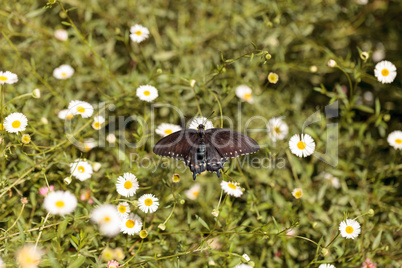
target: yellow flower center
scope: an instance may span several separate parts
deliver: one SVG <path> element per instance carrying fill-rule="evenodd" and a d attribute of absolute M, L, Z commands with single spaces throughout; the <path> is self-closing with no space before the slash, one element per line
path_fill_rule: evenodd
<path fill-rule="evenodd" d="M 30 141 L 30 137 L 28 136 L 23 136 L 22 138 L 22 142 L 25 143 L 29 143 Z"/>
<path fill-rule="evenodd" d="M 105 222 L 110 222 L 111 220 L 112 219 L 108 216 L 105 216 L 103 220 Z"/>
<path fill-rule="evenodd" d="M 119 206 L 118 210 L 119 210 L 120 213 L 125 213 L 126 211 L 126 207 L 124 206 Z"/>
<path fill-rule="evenodd" d="M 300 198 L 302 196 L 302 192 L 301 191 L 297 191 L 295 194 L 296 199 L 297 198 Z"/>
<path fill-rule="evenodd" d="M 65 205 L 66 204 L 62 201 L 60 200 L 55 203 L 56 207 L 61 208 L 63 208 Z"/>
<path fill-rule="evenodd" d="M 383 69 L 381 72 L 382 76 L 388 76 L 389 74 L 389 70 L 387 69 Z"/>
<path fill-rule="evenodd" d="M 136 31 L 135 34 L 139 36 L 143 34 L 142 33 L 141 31 Z"/>
<path fill-rule="evenodd" d="M 127 189 L 131 189 L 133 184 L 132 183 L 131 181 L 126 181 L 124 184 L 124 188 Z"/>
<path fill-rule="evenodd" d="M 397 138 L 396 140 L 395 138 L 395 143 L 400 144 L 402 144 L 402 139 Z"/>
<path fill-rule="evenodd" d="M 66 116 L 66 120 L 70 120 L 75 116 L 71 114 L 70 114 Z"/>
<path fill-rule="evenodd" d="M 349 226 L 348 225 L 345 229 L 345 231 L 349 234 L 353 233 L 354 230 L 353 227 Z"/>
<path fill-rule="evenodd" d="M 151 94 L 150 91 L 146 90 L 146 92 L 145 90 L 143 94 L 146 96 L 149 96 Z"/>
<path fill-rule="evenodd" d="M 0 124 L 0 130 L 3 130 L 4 128 L 4 126 L 1 122 Z"/>
<path fill-rule="evenodd" d="M 102 126 L 101 125 L 99 122 L 95 122 L 94 125 L 95 128 L 98 129 Z"/>
<path fill-rule="evenodd" d="M 297 144 L 298 149 L 303 150 L 306 148 L 306 143 L 302 141 L 299 141 Z"/>
<path fill-rule="evenodd" d="M 146 206 L 151 206 L 153 204 L 153 200 L 149 198 L 144 201 L 144 202 Z"/>
<path fill-rule="evenodd" d="M 132 220 L 127 220 L 126 223 L 126 227 L 129 228 L 133 228 L 135 226 L 135 222 Z"/>
<path fill-rule="evenodd" d="M 228 183 L 228 185 L 230 188 L 235 190 L 236 188 L 237 190 L 237 186 L 231 183 Z"/>
<path fill-rule="evenodd" d="M 276 134 L 280 134 L 280 128 L 278 127 L 274 127 L 274 131 Z"/>
<path fill-rule="evenodd" d="M 85 112 L 85 108 L 81 106 L 79 106 L 78 108 L 77 106 L 77 111 L 80 113 L 84 113 Z"/>
<path fill-rule="evenodd" d="M 269 76 L 269 81 L 271 82 L 276 81 L 276 76 L 272 74 L 270 75 Z"/>
<path fill-rule="evenodd" d="M 84 173 L 85 172 L 85 168 L 83 166 L 79 166 L 77 169 L 79 173 Z"/>
<path fill-rule="evenodd" d="M 194 197 L 198 197 L 199 193 L 199 191 L 194 191 L 193 194 Z"/>
<path fill-rule="evenodd" d="M 244 95 L 244 99 L 248 100 L 249 99 L 253 96 L 249 93 L 245 94 Z"/>
<path fill-rule="evenodd" d="M 4 76 L 0 76 L 0 81 L 7 81 L 8 79 L 8 78 Z"/>
<path fill-rule="evenodd" d="M 21 126 L 21 122 L 17 120 L 13 122 L 12 123 L 12 127 L 15 128 L 19 128 Z"/>
<path fill-rule="evenodd" d="M 64 77 L 67 75 L 64 71 L 61 75 Z"/>
<path fill-rule="evenodd" d="M 168 129 L 163 132 L 166 134 L 171 134 L 172 132 L 172 130 L 170 129 Z"/>

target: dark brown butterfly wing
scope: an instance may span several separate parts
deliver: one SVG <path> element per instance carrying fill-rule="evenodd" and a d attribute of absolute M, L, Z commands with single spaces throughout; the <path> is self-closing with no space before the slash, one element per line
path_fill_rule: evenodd
<path fill-rule="evenodd" d="M 219 155 L 223 158 L 232 158 L 247 154 L 251 154 L 257 152 L 260 148 L 257 142 L 251 138 L 245 135 L 232 130 L 226 129 L 209 129 L 205 131 L 205 139 L 207 144 L 211 144 L 218 151 Z"/>
<path fill-rule="evenodd" d="M 158 155 L 163 156 L 169 157 L 181 160 L 185 162 L 187 166 L 192 158 L 190 155 L 190 151 L 197 151 L 198 141 L 199 137 L 197 135 L 197 131 L 192 129 L 187 129 L 185 130 L 177 131 L 163 138 L 157 142 L 153 149 L 153 152 Z"/>

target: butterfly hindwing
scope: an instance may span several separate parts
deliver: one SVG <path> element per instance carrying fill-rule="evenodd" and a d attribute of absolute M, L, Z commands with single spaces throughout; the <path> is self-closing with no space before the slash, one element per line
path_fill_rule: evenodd
<path fill-rule="evenodd" d="M 209 129 L 205 131 L 205 138 L 208 143 L 214 146 L 221 156 L 225 158 L 232 158 L 240 156 L 245 154 L 249 154 L 257 152 L 260 148 L 257 142 L 251 138 L 238 132 L 227 129 L 218 129 Z"/>

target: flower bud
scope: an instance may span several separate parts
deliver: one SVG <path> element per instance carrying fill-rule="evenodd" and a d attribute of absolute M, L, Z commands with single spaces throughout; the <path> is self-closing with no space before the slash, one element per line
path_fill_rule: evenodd
<path fill-rule="evenodd" d="M 40 98 L 41 94 L 40 91 L 41 90 L 37 88 L 33 90 L 32 93 L 32 97 L 35 98 Z"/>
<path fill-rule="evenodd" d="M 162 224 L 159 224 L 158 228 L 162 230 L 163 232 L 166 228 L 166 225 L 164 223 L 160 223 Z"/>
<path fill-rule="evenodd" d="M 218 217 L 219 213 L 220 212 L 216 209 L 212 209 L 214 210 L 210 213 L 215 217 Z"/>
<path fill-rule="evenodd" d="M 331 58 L 328 62 L 328 66 L 332 68 L 336 66 L 336 61 L 332 59 Z"/>
<path fill-rule="evenodd" d="M 175 174 L 172 176 L 172 180 L 175 184 L 176 183 L 180 182 L 181 176 L 180 178 L 180 174 Z"/>
<path fill-rule="evenodd" d="M 369 56 L 368 52 L 363 52 L 360 54 L 360 58 L 364 61 L 367 61 L 369 57 Z"/>
<path fill-rule="evenodd" d="M 372 215 L 373 217 L 375 213 L 373 209 L 369 209 L 368 214 L 368 216 L 372 217 Z"/>
<path fill-rule="evenodd" d="M 71 182 L 71 177 L 68 177 L 64 179 L 64 183 L 67 185 L 69 185 Z"/>
<path fill-rule="evenodd" d="M 329 252 L 330 251 L 326 248 L 322 248 L 321 253 L 323 256 L 327 256 Z"/>
<path fill-rule="evenodd" d="M 272 57 L 272 55 L 268 53 L 265 55 L 265 59 L 268 60 L 270 60 Z"/>
<path fill-rule="evenodd" d="M 141 230 L 139 236 L 143 239 L 144 239 L 148 236 L 148 232 L 145 230 Z"/>

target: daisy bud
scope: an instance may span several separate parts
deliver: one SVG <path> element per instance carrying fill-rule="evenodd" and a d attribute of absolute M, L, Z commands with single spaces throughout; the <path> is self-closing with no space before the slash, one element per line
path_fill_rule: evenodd
<path fill-rule="evenodd" d="M 101 167 L 102 166 L 101 163 L 97 162 L 96 161 L 93 165 L 93 169 L 95 172 L 99 171 L 99 170 Z"/>
<path fill-rule="evenodd" d="M 190 81 L 190 85 L 193 89 L 196 83 L 196 79 L 195 81 L 194 79 Z"/>
<path fill-rule="evenodd" d="M 388 114 L 385 114 L 383 117 L 384 121 L 388 122 L 391 118 L 392 117 Z"/>
<path fill-rule="evenodd" d="M 116 141 L 116 136 L 113 134 L 108 134 L 106 138 L 106 140 L 110 143 L 115 143 Z"/>
<path fill-rule="evenodd" d="M 175 184 L 176 183 L 180 182 L 180 174 L 175 174 L 172 176 L 172 180 Z"/>
<path fill-rule="evenodd" d="M 67 41 L 68 39 L 68 32 L 66 30 L 62 29 L 59 29 L 54 32 L 54 34 L 55 38 L 60 41 L 63 42 Z"/>
<path fill-rule="evenodd" d="M 321 253 L 323 256 L 327 256 L 329 252 L 330 251 L 326 248 L 322 248 Z"/>
<path fill-rule="evenodd" d="M 67 185 L 69 185 L 71 182 L 71 177 L 68 177 L 64 179 L 64 183 Z"/>
<path fill-rule="evenodd" d="M 181 205 L 185 204 L 185 200 L 183 199 L 181 199 L 180 202 Z"/>
<path fill-rule="evenodd" d="M 35 98 L 40 98 L 41 94 L 40 93 L 40 89 L 36 88 L 38 89 L 34 89 L 32 92 L 32 97 Z"/>
<path fill-rule="evenodd" d="M 317 228 L 318 224 L 317 222 L 313 222 L 312 226 L 315 230 Z"/>
<path fill-rule="evenodd" d="M 22 205 L 23 204 L 27 204 L 28 203 L 28 199 L 26 197 L 22 197 L 21 200 Z"/>
<path fill-rule="evenodd" d="M 368 52 L 363 52 L 360 54 L 360 58 L 364 61 L 368 61 L 366 60 L 370 57 L 369 56 Z"/>
<path fill-rule="evenodd" d="M 163 72 L 164 71 L 160 68 L 158 68 L 157 71 L 158 74 L 162 74 Z"/>
<path fill-rule="evenodd" d="M 214 210 L 210 213 L 215 217 L 218 217 L 219 213 L 220 212 L 216 209 L 212 209 Z"/>
<path fill-rule="evenodd" d="M 159 224 L 158 228 L 162 230 L 163 232 L 166 228 L 166 225 L 162 223 L 163 224 Z"/>
<path fill-rule="evenodd" d="M 375 213 L 373 209 L 369 209 L 368 214 L 367 212 L 368 216 L 372 217 L 373 216 L 374 216 Z"/>
<path fill-rule="evenodd" d="M 109 247 L 106 247 L 102 252 L 102 259 L 105 261 L 111 261 L 113 259 L 114 255 L 114 250 Z"/>
<path fill-rule="evenodd" d="M 118 260 L 122 260 L 126 257 L 125 256 L 124 252 L 122 248 L 119 247 L 115 249 L 114 252 L 115 258 Z"/>
<path fill-rule="evenodd" d="M 265 55 L 265 59 L 268 60 L 270 60 L 272 57 L 272 55 L 268 53 Z"/>
<path fill-rule="evenodd" d="M 318 69 L 317 66 L 314 65 L 310 67 L 310 72 L 314 73 L 317 72 Z"/>
<path fill-rule="evenodd" d="M 139 236 L 143 239 L 144 239 L 148 236 L 148 232 L 145 230 L 141 230 Z"/>
<path fill-rule="evenodd" d="M 30 135 L 28 134 L 23 134 L 21 140 L 22 143 L 26 144 L 30 143 L 31 139 Z"/>
<path fill-rule="evenodd" d="M 46 125 L 48 124 L 48 119 L 46 117 L 42 117 L 41 120 L 42 123 Z"/>
<path fill-rule="evenodd" d="M 250 257 L 246 254 L 243 254 L 242 257 L 244 260 L 244 261 L 249 262 L 250 261 Z"/>
<path fill-rule="evenodd" d="M 336 61 L 332 59 L 331 58 L 328 62 L 328 66 L 332 68 L 336 66 Z"/>

